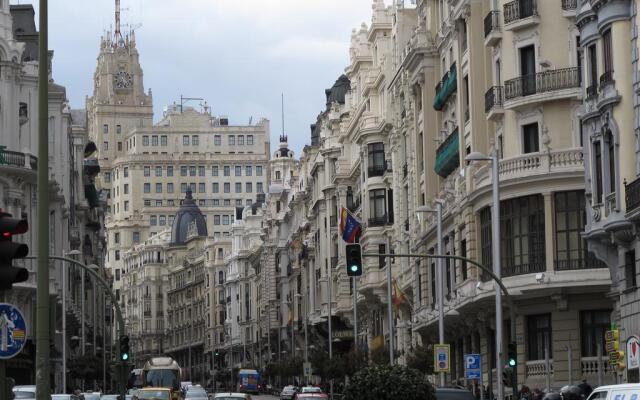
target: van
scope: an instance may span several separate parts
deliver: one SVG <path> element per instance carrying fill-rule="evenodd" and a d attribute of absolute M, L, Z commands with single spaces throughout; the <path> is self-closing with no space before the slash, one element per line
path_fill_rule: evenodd
<path fill-rule="evenodd" d="M 588 400 L 640 400 L 640 384 L 634 383 L 636 384 L 624 384 L 601 386 L 595 389 L 594 390 L 589 397 Z"/>

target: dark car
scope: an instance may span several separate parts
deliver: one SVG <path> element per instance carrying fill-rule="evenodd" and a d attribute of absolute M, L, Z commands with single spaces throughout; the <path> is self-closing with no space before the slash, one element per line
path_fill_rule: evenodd
<path fill-rule="evenodd" d="M 436 400 L 475 400 L 474 396 L 470 391 L 466 389 L 456 388 L 436 388 L 435 392 Z"/>

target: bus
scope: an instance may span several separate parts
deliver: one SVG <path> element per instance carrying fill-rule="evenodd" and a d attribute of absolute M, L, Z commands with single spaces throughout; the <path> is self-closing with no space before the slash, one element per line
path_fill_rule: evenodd
<path fill-rule="evenodd" d="M 246 393 L 251 393 L 258 394 L 259 390 L 259 386 L 260 376 L 256 370 L 252 369 L 239 369 L 239 384 L 238 388 L 239 392 Z"/>
<path fill-rule="evenodd" d="M 169 388 L 172 392 L 172 400 L 183 399 L 181 384 L 181 370 L 179 365 L 172 357 L 151 357 L 145 364 L 142 371 L 142 387 Z"/>

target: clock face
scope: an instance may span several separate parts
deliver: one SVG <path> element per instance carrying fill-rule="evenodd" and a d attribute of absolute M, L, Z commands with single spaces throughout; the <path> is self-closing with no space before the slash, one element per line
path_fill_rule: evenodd
<path fill-rule="evenodd" d="M 114 75 L 114 85 L 116 89 L 121 89 L 130 88 L 132 84 L 132 78 L 130 74 L 123 70 L 120 70 L 119 72 Z"/>

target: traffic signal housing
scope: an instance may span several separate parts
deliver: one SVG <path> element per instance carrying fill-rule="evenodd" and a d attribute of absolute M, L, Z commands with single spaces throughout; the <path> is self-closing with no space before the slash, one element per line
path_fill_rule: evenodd
<path fill-rule="evenodd" d="M 27 269 L 13 266 L 13 260 L 23 258 L 27 256 L 29 252 L 29 247 L 25 244 L 12 242 L 13 235 L 22 234 L 28 231 L 28 223 L 26 219 L 20 219 L 12 218 L 11 214 L 0 211 L 0 290 L 7 290 L 11 289 L 13 284 L 23 282 L 29 279 L 29 274 Z"/>
<path fill-rule="evenodd" d="M 362 263 L 362 249 L 360 243 L 354 244 L 346 244 L 346 256 L 347 276 L 361 276 L 363 272 Z"/>
<path fill-rule="evenodd" d="M 502 381 L 504 386 L 507 387 L 514 387 L 515 370 L 509 366 L 505 366 L 502 373 Z"/>
<path fill-rule="evenodd" d="M 510 342 L 508 345 L 508 366 L 512 368 L 516 368 L 517 364 L 517 344 L 514 342 Z"/>
<path fill-rule="evenodd" d="M 129 337 L 125 335 L 120 337 L 119 343 L 120 353 L 120 360 L 124 362 L 128 361 L 130 357 L 129 352 L 130 352 L 129 343 Z"/>

